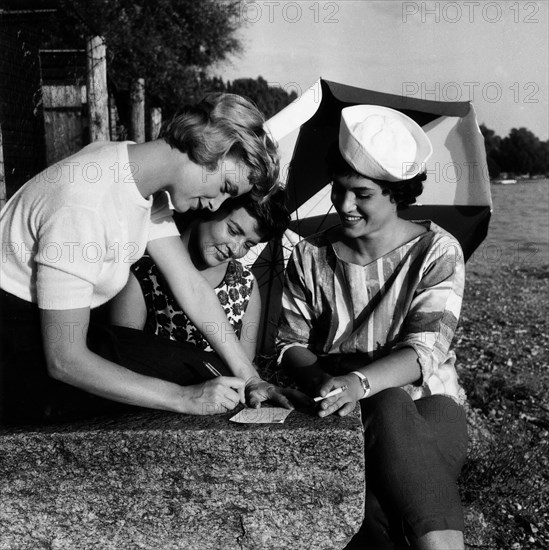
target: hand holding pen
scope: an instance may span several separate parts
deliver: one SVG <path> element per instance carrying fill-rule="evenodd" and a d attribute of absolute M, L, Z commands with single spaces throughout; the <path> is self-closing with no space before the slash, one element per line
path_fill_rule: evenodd
<path fill-rule="evenodd" d="M 238 390 L 241 397 L 241 403 L 252 408 L 259 408 L 263 402 L 268 400 L 277 406 L 289 409 L 293 409 L 297 406 L 310 406 L 310 400 L 305 394 L 298 390 L 290 388 L 282 388 L 264 380 L 257 376 L 247 380 L 244 387 Z M 204 366 L 216 377 L 220 377 L 221 375 L 210 362 L 204 362 Z"/>

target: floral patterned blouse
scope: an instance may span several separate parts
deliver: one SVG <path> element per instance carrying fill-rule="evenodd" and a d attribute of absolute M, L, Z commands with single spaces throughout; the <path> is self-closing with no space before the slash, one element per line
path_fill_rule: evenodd
<path fill-rule="evenodd" d="M 139 282 L 144 295 L 147 311 L 145 330 L 160 336 L 181 342 L 191 343 L 205 351 L 213 351 L 209 343 L 181 309 L 170 290 L 167 283 L 154 262 L 149 256 L 145 256 L 131 266 L 131 270 Z M 214 290 L 227 316 L 228 321 L 239 339 L 243 318 L 246 311 L 253 288 L 254 279 L 252 273 L 236 260 L 230 260 L 224 278 Z"/>

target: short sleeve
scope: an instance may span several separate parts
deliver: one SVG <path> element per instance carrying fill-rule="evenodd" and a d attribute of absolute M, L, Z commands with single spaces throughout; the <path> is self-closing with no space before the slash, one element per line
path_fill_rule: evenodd
<path fill-rule="evenodd" d="M 67 207 L 60 208 L 40 229 L 37 249 L 34 258 L 37 270 L 36 275 L 37 303 L 41 309 L 74 309 L 90 306 L 95 284 L 98 279 L 107 253 L 104 229 L 105 223 L 94 210 L 81 207 Z"/>
<path fill-rule="evenodd" d="M 176 236 L 180 235 L 174 220 L 169 198 L 166 192 L 163 191 L 155 195 L 151 212 L 151 222 L 149 230 L 148 241 L 166 237 Z"/>
<path fill-rule="evenodd" d="M 415 290 L 411 305 L 404 321 L 400 338 L 394 349 L 411 347 L 416 351 L 424 382 L 449 358 L 450 347 L 459 318 L 463 295 L 465 275 L 463 254 L 458 242 L 451 238 L 447 237 L 439 240 L 427 255 L 420 280 Z"/>

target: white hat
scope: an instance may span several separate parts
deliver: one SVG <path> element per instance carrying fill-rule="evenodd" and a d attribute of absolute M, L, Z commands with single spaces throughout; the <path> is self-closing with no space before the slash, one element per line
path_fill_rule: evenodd
<path fill-rule="evenodd" d="M 422 128 L 409 117 L 398 111 L 386 107 L 371 105 L 358 105 L 342 109 L 339 136 L 339 148 L 343 157 L 351 167 L 364 176 L 385 181 L 397 181 L 410 179 L 425 170 L 425 163 L 433 152 L 431 143 Z"/>

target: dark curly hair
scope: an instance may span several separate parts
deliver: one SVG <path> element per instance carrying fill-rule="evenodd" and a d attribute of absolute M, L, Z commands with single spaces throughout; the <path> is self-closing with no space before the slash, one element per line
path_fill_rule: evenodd
<path fill-rule="evenodd" d="M 257 201 L 251 196 L 247 194 L 234 198 L 229 199 L 223 203 L 220 210 L 226 212 L 240 208 L 245 208 L 249 215 L 255 219 L 257 223 L 257 231 L 261 238 L 259 242 L 266 242 L 274 238 L 280 238 L 289 225 L 290 221 L 290 214 L 287 205 L 287 195 L 285 189 L 279 188 L 265 200 Z"/>
<path fill-rule="evenodd" d="M 384 195 L 389 195 L 392 202 L 396 203 L 398 211 L 405 209 L 416 202 L 416 198 L 423 192 L 423 183 L 427 178 L 426 173 L 423 172 L 409 179 L 392 182 L 372 178 L 368 178 L 373 182 L 380 186 Z M 349 165 L 340 153 L 338 142 L 334 142 L 329 149 L 326 158 L 327 168 L 329 176 L 332 179 L 337 176 L 342 177 L 365 177 Z"/>

